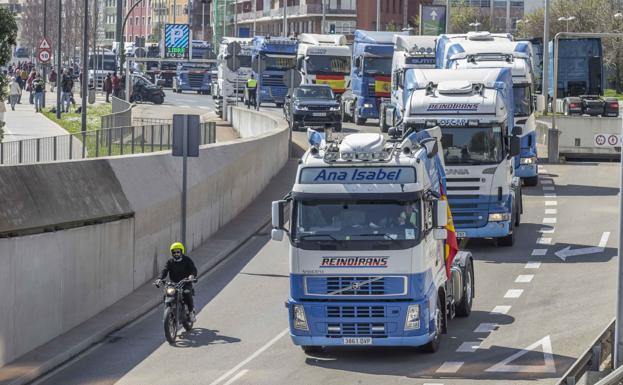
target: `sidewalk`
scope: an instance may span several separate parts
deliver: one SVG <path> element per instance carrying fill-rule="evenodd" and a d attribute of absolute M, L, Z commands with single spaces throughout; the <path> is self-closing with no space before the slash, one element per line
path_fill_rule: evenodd
<path fill-rule="evenodd" d="M 6 111 L 4 115 L 6 124 L 4 128 L 5 133 L 3 142 L 15 141 L 19 140 L 68 134 L 68 132 L 58 125 L 45 117 L 43 114 L 35 112 L 35 106 L 28 103 L 28 93 L 24 92 L 22 96 L 21 104 L 16 104 L 15 111 L 12 111 L 10 105 L 6 103 Z"/>
<path fill-rule="evenodd" d="M 111 333 L 121 328 L 162 303 L 162 295 L 149 281 L 121 300 L 75 328 L 26 354 L 9 364 L 0 368 L 0 385 L 20 385 L 28 383 L 48 372 L 102 340 Z M 295 177 L 297 166 L 297 159 L 291 158 L 280 172 L 273 178 L 259 196 L 235 218 L 210 237 L 200 246 L 191 252 L 201 276 L 226 259 L 247 241 L 270 223 L 271 201 L 282 198 L 290 189 Z"/>

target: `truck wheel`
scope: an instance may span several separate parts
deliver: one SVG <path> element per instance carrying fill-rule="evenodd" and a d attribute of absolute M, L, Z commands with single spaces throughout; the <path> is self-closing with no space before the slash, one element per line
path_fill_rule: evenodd
<path fill-rule="evenodd" d="M 355 116 L 354 118 L 355 124 L 359 125 L 363 125 L 365 124 L 367 119 L 359 117 L 359 116 L 355 107 Z"/>
<path fill-rule="evenodd" d="M 423 347 L 424 351 L 430 353 L 435 353 L 439 348 L 441 339 L 442 325 L 442 310 L 443 308 L 441 302 L 441 298 L 442 297 L 438 296 L 437 307 L 435 311 L 435 335 L 433 339 Z"/>
<path fill-rule="evenodd" d="M 466 274 L 464 279 L 465 283 L 465 287 L 463 291 L 462 299 L 456 308 L 456 316 L 467 317 L 471 314 L 473 294 L 474 292 L 473 267 L 470 261 L 468 263 L 465 270 L 465 274 Z"/>
<path fill-rule="evenodd" d="M 342 130 L 342 124 L 336 124 L 333 129 L 334 132 L 341 132 Z"/>
<path fill-rule="evenodd" d="M 381 133 L 387 133 L 389 128 L 386 124 L 385 122 L 386 114 L 386 110 L 384 109 L 382 109 L 380 113 L 379 120 L 379 126 Z"/>
<path fill-rule="evenodd" d="M 514 216 L 512 216 L 510 224 L 511 228 L 510 229 L 510 233 L 506 236 L 498 238 L 497 237 L 497 242 L 499 246 L 508 247 L 510 247 L 514 245 L 515 239 L 515 220 Z"/>
<path fill-rule="evenodd" d="M 526 186 L 537 186 L 538 184 L 538 174 L 537 176 L 529 177 L 523 179 Z"/>
<path fill-rule="evenodd" d="M 310 346 L 305 345 L 301 346 L 302 350 L 307 354 L 317 354 L 322 353 L 322 346 Z"/>

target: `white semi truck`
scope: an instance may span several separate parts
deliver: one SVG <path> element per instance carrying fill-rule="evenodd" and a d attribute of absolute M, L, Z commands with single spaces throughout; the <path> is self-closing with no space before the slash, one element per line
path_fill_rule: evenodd
<path fill-rule="evenodd" d="M 246 83 L 252 73 L 251 64 L 251 60 L 252 38 L 247 38 L 223 37 L 221 41 L 217 58 L 217 81 L 212 84 L 212 94 L 215 104 L 216 113 L 221 116 L 225 105 L 229 102 L 233 101 L 237 98 L 241 99 L 244 93 Z M 234 43 L 237 43 L 240 48 L 237 54 L 234 53 Z"/>
<path fill-rule="evenodd" d="M 327 346 L 425 346 L 428 351 L 436 351 L 454 316 L 469 316 L 474 295 L 474 267 L 471 253 L 457 250 L 445 193 L 445 181 L 439 128 L 409 134 L 405 139 L 385 139 L 380 133 L 352 134 L 340 139 L 313 131 L 310 136 L 311 147 L 302 157 L 292 190 L 284 200 L 272 202 L 272 240 L 281 241 L 287 234 L 290 262 L 290 293 L 287 303 L 291 340 L 309 353 Z"/>
<path fill-rule="evenodd" d="M 399 128 L 405 132 L 424 130 L 428 127 L 441 126 L 443 147 L 448 187 L 448 196 L 458 238 L 493 238 L 501 246 L 512 246 L 515 241 L 516 226 L 520 225 L 521 205 L 521 183 L 515 172 L 514 164 L 520 143 L 513 117 L 513 92 L 510 68 L 500 69 L 481 69 L 463 70 L 441 69 L 408 69 L 405 74 L 405 89 L 411 90 Z"/>
<path fill-rule="evenodd" d="M 333 35 L 313 34 L 303 33 L 298 36 L 297 67 L 302 75 L 302 84 L 326 84 L 331 87 L 335 95 L 341 96 L 350 86 L 351 54 L 351 50 L 344 35 Z"/>

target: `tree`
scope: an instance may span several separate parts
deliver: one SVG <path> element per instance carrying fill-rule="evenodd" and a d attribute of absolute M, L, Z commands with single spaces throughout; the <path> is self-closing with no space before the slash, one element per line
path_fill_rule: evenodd
<path fill-rule="evenodd" d="M 476 22 L 481 24 L 478 28 L 478 30 L 490 30 L 491 25 L 490 21 L 490 17 L 482 16 L 480 7 L 474 7 L 464 0 L 454 4 L 450 9 L 450 20 L 449 33 L 465 33 L 475 29 L 468 24 Z"/>
<path fill-rule="evenodd" d="M 14 14 L 6 8 L 0 7 L 0 66 L 4 66 L 11 60 L 12 54 L 12 47 L 16 45 L 17 35 L 18 29 Z M 7 78 L 3 76 L 0 76 L 0 103 L 4 103 L 8 95 L 7 85 L 8 86 Z M 3 121 L 0 121 L 0 142 L 3 138 L 4 131 L 3 128 L 5 124 Z"/>

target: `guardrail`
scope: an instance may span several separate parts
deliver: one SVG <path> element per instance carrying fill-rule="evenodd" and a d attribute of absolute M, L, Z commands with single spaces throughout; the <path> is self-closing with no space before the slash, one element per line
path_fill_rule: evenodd
<path fill-rule="evenodd" d="M 0 143 L 0 165 L 7 165 L 28 164 L 53 161 L 94 158 L 153 152 L 172 149 L 172 121 L 162 123 L 94 130 L 81 133 L 30 139 Z M 216 122 L 203 122 L 200 127 L 200 144 L 216 143 Z"/>
<path fill-rule="evenodd" d="M 574 364 L 562 377 L 561 381 L 556 385 L 574 385 L 589 371 L 599 371 L 607 368 L 602 368 L 602 364 L 610 359 L 608 366 L 612 370 L 615 321 L 613 320 L 594 341 L 590 346 L 577 360 Z M 619 382 L 608 382 L 602 383 L 600 380 L 599 385 L 614 385 Z M 619 378 L 623 378 L 623 375 Z"/>

